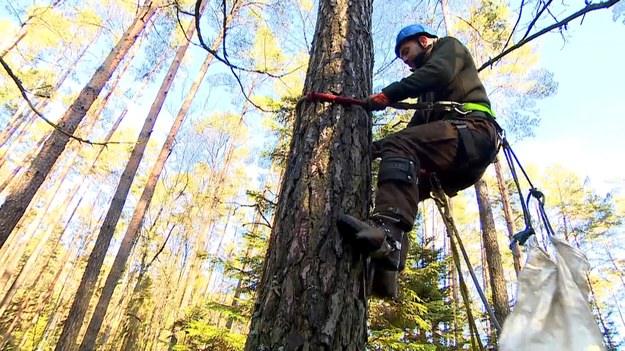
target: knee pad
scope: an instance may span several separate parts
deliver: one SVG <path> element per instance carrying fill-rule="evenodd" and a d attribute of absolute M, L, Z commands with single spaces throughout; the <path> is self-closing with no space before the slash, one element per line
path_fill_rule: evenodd
<path fill-rule="evenodd" d="M 418 163 L 407 158 L 399 157 L 388 157 L 381 160 L 378 177 L 378 184 L 388 181 L 396 181 L 413 184 L 417 184 L 417 171 L 419 167 Z"/>

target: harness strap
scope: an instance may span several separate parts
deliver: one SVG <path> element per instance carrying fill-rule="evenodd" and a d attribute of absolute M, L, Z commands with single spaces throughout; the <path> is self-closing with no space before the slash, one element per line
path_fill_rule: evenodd
<path fill-rule="evenodd" d="M 451 119 L 446 119 L 446 121 L 454 126 L 458 130 L 460 142 L 461 142 L 464 148 L 467 159 L 469 165 L 473 164 L 479 160 L 479 156 L 476 145 L 475 146 L 475 141 L 471 132 L 467 126 L 465 121 L 461 120 Z"/>
<path fill-rule="evenodd" d="M 470 113 L 468 112 L 478 111 L 483 112 L 487 114 L 494 119 L 496 119 L 495 115 L 491 108 L 485 104 L 468 102 L 469 103 L 464 103 L 460 106 L 462 111 L 465 112 Z"/>

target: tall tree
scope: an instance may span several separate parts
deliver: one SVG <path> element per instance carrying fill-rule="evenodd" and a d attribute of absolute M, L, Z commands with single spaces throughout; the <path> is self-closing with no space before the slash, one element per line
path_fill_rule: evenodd
<path fill-rule="evenodd" d="M 68 134 L 72 134 L 76 129 L 99 94 L 123 58 L 130 49 L 151 18 L 157 10 L 161 0 L 147 0 L 138 13 L 131 24 L 111 51 L 58 123 L 60 130 L 56 129 L 46 141 L 42 149 L 25 172 L 23 176 L 18 179 L 11 189 L 0 209 L 0 247 L 2 246 L 24 213 L 28 205 L 68 143 L 70 138 Z"/>
<path fill-rule="evenodd" d="M 363 282 L 364 267 L 351 250 L 340 237 L 335 227 L 336 216 L 341 212 L 350 213 L 363 218 L 367 216 L 371 177 L 369 147 L 371 140 L 371 115 L 361 109 L 334 105 L 326 106 L 302 103 L 296 111 L 296 119 L 267 255 L 245 350 L 273 349 L 348 350 L 363 350 L 366 342 L 366 294 Z M 371 1 L 321 0 L 319 4 L 316 27 L 304 91 L 335 91 L 347 96 L 362 97 L 370 94 L 372 82 Z"/>
<path fill-rule="evenodd" d="M 501 255 L 499 249 L 497 234 L 490 201 L 488 194 L 488 188 L 484 180 L 481 180 L 476 183 L 475 187 L 479 210 L 483 245 L 484 246 L 490 284 L 495 316 L 501 325 L 509 313 L 509 308 L 508 297 L 504 275 Z"/>

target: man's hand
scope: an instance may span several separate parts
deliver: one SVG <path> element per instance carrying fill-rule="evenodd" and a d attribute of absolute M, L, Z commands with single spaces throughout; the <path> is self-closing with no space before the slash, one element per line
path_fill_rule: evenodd
<path fill-rule="evenodd" d="M 390 102 L 387 96 L 383 93 L 377 93 L 379 94 L 374 94 L 368 97 L 363 100 L 364 104 L 364 107 L 368 110 L 374 111 L 381 110 L 385 109 L 390 103 Z"/>

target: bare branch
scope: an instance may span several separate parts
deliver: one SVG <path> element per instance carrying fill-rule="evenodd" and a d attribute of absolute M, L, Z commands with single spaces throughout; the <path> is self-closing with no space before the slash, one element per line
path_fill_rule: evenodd
<path fill-rule="evenodd" d="M 621 0 L 610 0 L 603 2 L 589 5 L 569 16 L 561 21 L 555 23 L 518 42 L 518 43 L 505 50 L 495 57 L 482 64 L 478 70 L 479 72 L 492 65 L 511 52 L 519 48 L 533 40 L 554 29 L 565 26 L 571 21 L 592 11 L 608 8 L 619 2 Z"/>
<path fill-rule="evenodd" d="M 533 28 L 535 24 L 541 16 L 542 14 L 548 7 L 551 4 L 552 0 L 549 0 L 538 12 L 535 16 L 532 21 L 529 25 L 524 35 L 521 40 L 525 40 Z"/>
<path fill-rule="evenodd" d="M 22 84 L 20 79 L 15 75 L 4 59 L 0 57 L 0 63 L 3 67 L 12 80 L 18 88 L 22 96 L 25 100 L 31 109 L 38 117 L 42 119 L 56 130 L 66 136 L 70 138 L 86 144 L 95 145 L 105 146 L 111 144 L 131 144 L 131 142 L 95 142 L 75 136 L 72 134 L 67 132 L 44 116 L 34 105 L 29 98 L 26 90 Z"/>
<path fill-rule="evenodd" d="M 519 14 L 515 23 L 506 42 L 503 47 L 503 48 L 507 47 L 511 40 L 514 33 L 515 32 L 518 25 L 519 24 L 522 17 L 523 9 L 525 5 L 525 0 L 522 0 L 519 9 Z"/>
<path fill-rule="evenodd" d="M 148 264 L 145 267 L 145 269 L 149 268 L 162 252 L 164 249 L 172 233 L 176 226 L 176 224 L 174 224 L 170 229 L 168 234 L 159 249 L 155 254 Z"/>

